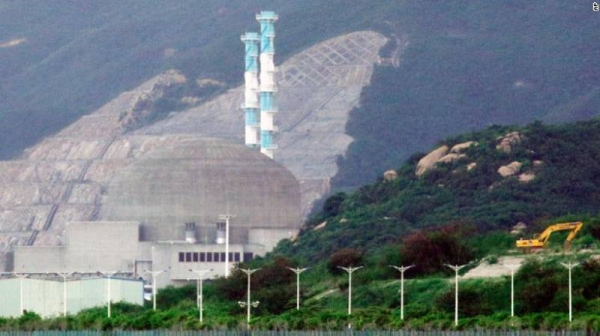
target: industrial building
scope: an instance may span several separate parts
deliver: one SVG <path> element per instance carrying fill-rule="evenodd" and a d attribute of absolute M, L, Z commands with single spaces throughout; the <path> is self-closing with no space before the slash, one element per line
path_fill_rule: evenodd
<path fill-rule="evenodd" d="M 75 194 L 82 200 L 70 205 L 78 214 L 90 203 L 94 209 L 78 219 L 69 219 L 60 235 L 54 234 L 60 240 L 59 244 L 42 245 L 37 230 L 30 240 L 37 243 L 15 246 L 11 271 L 28 274 L 74 272 L 91 275 L 101 271 L 115 271 L 151 281 L 153 271 L 157 287 L 181 284 L 197 277 L 190 269 L 212 269 L 207 277 L 226 276 L 235 264 L 269 252 L 280 240 L 294 236 L 301 227 L 300 185 L 291 172 L 273 160 L 276 105 L 274 96 L 276 91 L 274 56 L 274 24 L 278 17 L 274 12 L 262 12 L 256 16 L 261 28 L 261 33 L 247 33 L 242 36 L 245 46 L 245 101 L 242 106 L 246 117 L 245 134 L 246 146 L 187 134 L 167 137 L 135 137 L 111 139 L 93 160 L 88 160 L 78 177 L 76 188 L 71 181 L 49 215 L 43 230 L 45 240 L 52 241 L 51 223 L 70 214 L 56 212 Z M 91 191 L 99 191 L 101 198 L 85 197 Z"/>
<path fill-rule="evenodd" d="M 52 279 L 13 278 L 0 280 L 0 295 L 2 299 L 0 306 L 0 317 L 19 317 L 24 311 L 33 312 L 43 317 L 52 317 L 62 315 L 66 309 L 67 314 L 75 314 L 84 309 L 100 306 L 106 306 L 110 295 L 110 302 L 126 302 L 139 305 L 143 304 L 143 281 L 116 277 L 110 279 L 97 277 L 80 279 L 75 275 L 63 283 L 62 278 L 54 275 Z M 110 280 L 110 294 L 108 292 Z M 33 276 L 42 276 L 38 274 Z"/>
<path fill-rule="evenodd" d="M 175 145 L 155 150 L 125 168 L 113 178 L 105 193 L 100 213 L 101 221 L 74 221 L 68 223 L 61 246 L 16 246 L 14 254 L 14 271 L 20 273 L 73 272 L 93 274 L 99 271 L 117 271 L 130 273 L 136 278 L 149 278 L 147 271 L 168 270 L 156 278 L 159 287 L 171 284 L 180 284 L 196 277 L 189 269 L 214 269 L 208 276 L 226 275 L 225 262 L 227 258 L 232 264 L 267 253 L 282 239 L 289 238 L 297 233 L 301 224 L 299 183 L 289 171 L 256 150 L 214 139 L 190 139 Z"/>

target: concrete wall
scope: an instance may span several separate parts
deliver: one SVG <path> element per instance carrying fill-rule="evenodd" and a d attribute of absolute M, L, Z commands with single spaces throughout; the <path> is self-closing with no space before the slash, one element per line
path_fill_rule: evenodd
<path fill-rule="evenodd" d="M 56 316 L 63 314 L 64 304 L 64 283 L 60 281 L 33 279 L 22 279 L 23 297 L 23 309 L 34 312 L 44 317 Z M 67 314 L 75 314 L 81 310 L 97 306 L 105 306 L 107 302 L 107 292 L 108 280 L 103 278 L 71 280 L 66 283 L 67 291 Z M 2 299 L 0 303 L 0 317 L 21 316 L 21 279 L 10 279 L 0 280 L 0 295 Z M 111 279 L 111 298 L 113 303 L 123 301 L 143 305 L 143 282 L 134 280 L 120 279 Z"/>

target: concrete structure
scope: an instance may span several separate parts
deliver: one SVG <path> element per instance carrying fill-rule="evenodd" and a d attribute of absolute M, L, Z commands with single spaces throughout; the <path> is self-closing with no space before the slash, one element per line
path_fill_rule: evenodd
<path fill-rule="evenodd" d="M 21 315 L 21 304 L 24 310 L 36 313 L 43 317 L 50 317 L 62 315 L 64 306 L 63 283 L 56 277 L 52 280 L 33 279 L 27 278 L 22 279 L 14 278 L 0 280 L 0 317 L 17 317 Z M 76 279 L 66 283 L 67 293 L 67 308 L 68 314 L 75 314 L 84 309 L 107 305 L 107 289 L 108 283 L 106 278 L 96 277 L 92 278 Z M 122 301 L 140 305 L 143 305 L 143 282 L 139 280 L 124 279 L 117 277 L 111 279 L 111 302 L 118 302 Z M 23 301 L 21 303 L 21 292 Z"/>
<path fill-rule="evenodd" d="M 15 248 L 13 270 L 20 273 L 69 272 L 94 273 L 98 271 L 118 271 L 131 273 L 136 277 L 148 278 L 145 270 L 170 270 L 156 279 L 159 287 L 195 278 L 189 269 L 214 269 L 210 276 L 224 275 L 225 250 L 224 229 L 218 215 L 227 211 L 238 214 L 230 223 L 229 259 L 232 265 L 269 252 L 278 241 L 296 234 L 301 225 L 299 185 L 291 173 L 269 158 L 242 145 L 235 145 L 220 140 L 188 138 L 152 151 L 120 170 L 107 185 L 98 216 L 101 220 L 91 221 L 75 221 L 67 223 L 61 246 L 19 246 Z"/>
<path fill-rule="evenodd" d="M 275 53 L 274 42 L 275 34 L 274 23 L 278 20 L 278 16 L 274 12 L 268 11 L 263 11 L 255 16 L 260 23 L 260 93 L 260 129 L 261 152 L 271 158 L 274 156 L 274 151 L 277 147 L 273 141 L 273 134 L 276 129 L 274 125 L 274 116 L 277 111 L 274 94 L 276 91 L 274 57 Z"/>
<path fill-rule="evenodd" d="M 245 45 L 245 67 L 244 78 L 245 82 L 244 97 L 244 103 L 241 108 L 245 111 L 245 143 L 248 147 L 255 148 L 260 148 L 260 138 L 259 81 L 258 76 L 259 66 L 258 61 L 260 36 L 256 33 L 247 33 L 241 36 L 241 38 Z"/>

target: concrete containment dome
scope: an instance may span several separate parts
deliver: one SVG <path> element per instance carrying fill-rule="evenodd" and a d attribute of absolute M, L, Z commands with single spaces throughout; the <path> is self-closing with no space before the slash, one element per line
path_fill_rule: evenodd
<path fill-rule="evenodd" d="M 147 241 L 184 240 L 185 235 L 185 222 L 195 222 L 197 243 L 214 244 L 219 215 L 229 213 L 237 216 L 231 220 L 230 243 L 247 243 L 249 231 L 268 232 L 272 230 L 294 233 L 301 227 L 300 204 L 300 187 L 296 179 L 287 169 L 259 152 L 242 145 L 232 144 L 222 140 L 193 138 L 179 139 L 174 143 L 149 152 L 118 173 L 111 181 L 104 196 L 100 219 L 117 221 L 124 220 L 141 222 L 140 240 Z"/>

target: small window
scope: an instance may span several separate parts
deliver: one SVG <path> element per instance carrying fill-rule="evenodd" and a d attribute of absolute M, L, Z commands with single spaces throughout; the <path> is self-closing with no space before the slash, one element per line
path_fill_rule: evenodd
<path fill-rule="evenodd" d="M 220 254 L 220 258 L 222 262 L 225 262 L 226 256 L 225 252 L 221 252 Z"/>
<path fill-rule="evenodd" d="M 228 260 L 230 261 L 234 261 L 234 254 L 233 252 L 229 252 L 229 255 Z"/>
<path fill-rule="evenodd" d="M 253 257 L 253 253 L 251 252 L 244 252 L 243 257 L 243 262 L 247 262 L 251 261 Z"/>
<path fill-rule="evenodd" d="M 238 252 L 237 251 L 234 255 L 234 260 L 235 262 L 239 262 L 240 260 L 240 253 Z"/>
<path fill-rule="evenodd" d="M 192 260 L 192 254 L 191 252 L 187 252 L 186 255 L 186 262 L 191 262 Z"/>
<path fill-rule="evenodd" d="M 184 260 L 184 254 L 185 253 L 181 252 L 179 254 L 179 262 L 184 262 L 185 258 Z"/>
<path fill-rule="evenodd" d="M 198 252 L 193 252 L 193 262 L 198 262 L 199 260 Z"/>
<path fill-rule="evenodd" d="M 205 262 L 206 260 L 206 256 L 205 252 L 200 252 L 200 262 Z"/>
<path fill-rule="evenodd" d="M 219 259 L 220 253 L 216 252 L 212 253 L 214 254 L 213 258 L 214 262 L 218 262 L 221 260 Z"/>
<path fill-rule="evenodd" d="M 213 254 L 211 252 L 207 252 L 209 253 L 206 253 L 207 259 L 206 261 L 208 262 L 212 262 L 213 261 L 212 258 Z"/>

